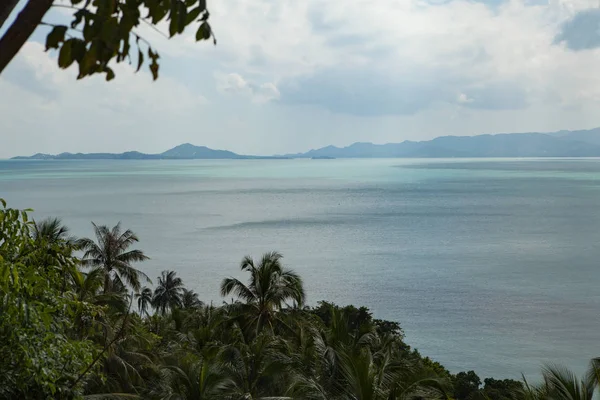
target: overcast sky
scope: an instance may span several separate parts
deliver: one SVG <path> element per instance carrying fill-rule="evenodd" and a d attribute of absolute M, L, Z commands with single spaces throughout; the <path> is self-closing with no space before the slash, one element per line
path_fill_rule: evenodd
<path fill-rule="evenodd" d="M 0 77 L 0 158 L 41 153 L 139 150 L 145 152 L 160 152 L 185 142 L 249 154 L 270 154 L 302 151 L 331 144 L 344 146 L 356 141 L 389 142 L 427 139 L 442 135 L 582 129 L 600 126 L 600 0 L 495 0 L 487 2 L 450 0 L 208 0 L 212 25 L 218 39 L 217 47 L 207 42 L 195 43 L 192 32 L 169 41 L 147 28 L 141 32 L 161 53 L 161 78 L 153 83 L 147 70 L 135 75 L 126 63 L 115 68 L 117 79 L 107 83 L 100 77 L 76 81 L 76 65 L 64 72 L 56 67 L 56 54 L 44 52 L 42 43 L 48 30 L 40 28 Z M 64 18 L 56 9 L 44 18 L 48 20 Z"/>

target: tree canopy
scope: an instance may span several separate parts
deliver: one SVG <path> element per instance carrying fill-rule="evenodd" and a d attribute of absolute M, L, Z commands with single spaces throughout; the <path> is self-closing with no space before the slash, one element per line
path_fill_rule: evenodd
<path fill-rule="evenodd" d="M 165 269 L 157 279 L 155 288 L 141 286 L 143 263 L 136 269 L 127 264 L 133 260 L 141 263 L 147 257 L 123 257 L 132 252 L 143 256 L 143 251 L 127 247 L 137 243 L 137 235 L 130 230 L 94 225 L 96 239 L 75 240 L 58 218 L 36 222 L 29 220 L 29 210 L 10 209 L 0 199 L 0 399 L 179 399 L 244 400 L 255 399 L 386 400 L 449 399 L 468 400 L 592 400 L 600 380 L 600 361 L 593 358 L 587 374 L 579 378 L 567 369 L 552 364 L 543 368 L 541 382 L 536 384 L 508 379 L 481 378 L 473 371 L 454 373 L 408 346 L 399 323 L 375 319 L 367 308 L 320 302 L 314 307 L 307 306 L 303 282 L 295 272 L 285 267 L 280 252 L 265 253 L 256 263 L 252 257 L 243 257 L 241 268 L 249 277 L 247 283 L 226 277 L 221 284 L 222 295 L 234 297 L 218 306 L 204 304 L 174 271 Z"/>

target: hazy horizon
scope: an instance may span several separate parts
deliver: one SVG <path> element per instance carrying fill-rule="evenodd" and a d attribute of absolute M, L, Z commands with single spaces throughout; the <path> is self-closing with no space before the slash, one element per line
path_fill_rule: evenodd
<path fill-rule="evenodd" d="M 343 144 L 331 144 L 314 148 L 300 149 L 292 150 L 280 153 L 266 154 L 260 154 L 242 153 L 236 152 L 228 148 L 214 148 L 201 143 L 195 143 L 187 142 L 175 144 L 169 147 L 150 152 L 145 152 L 135 148 L 111 151 L 92 151 L 88 152 L 80 151 L 70 151 L 66 150 L 55 153 L 49 153 L 42 151 L 35 151 L 25 154 L 16 154 L 5 157 L 0 157 L 0 159 L 8 159 L 19 156 L 31 156 L 35 154 L 44 154 L 55 155 L 63 153 L 108 153 L 119 154 L 129 152 L 139 152 L 147 154 L 159 154 L 182 145 L 189 144 L 200 147 L 207 147 L 213 150 L 219 150 L 232 151 L 237 154 L 241 155 L 256 156 L 282 156 L 292 154 L 306 153 L 312 150 L 319 149 L 328 146 L 333 146 L 341 148 L 347 147 L 357 143 L 370 143 L 380 145 L 405 142 L 405 140 L 394 142 L 377 142 L 365 140 L 359 140 Z M 415 140 L 413 141 L 426 141 L 445 136 L 464 137 L 469 137 L 483 135 L 519 134 L 528 133 L 555 133 L 559 131 L 551 132 L 505 132 L 483 133 L 468 135 L 443 135 L 434 137 L 429 139 Z M 596 127 L 591 128 L 579 129 L 570 129 L 564 131 L 580 131 L 596 129 Z"/>

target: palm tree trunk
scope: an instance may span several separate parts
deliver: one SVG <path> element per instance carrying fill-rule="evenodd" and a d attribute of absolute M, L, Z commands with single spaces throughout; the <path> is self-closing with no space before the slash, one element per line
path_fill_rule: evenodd
<path fill-rule="evenodd" d="M 29 0 L 23 9 L 18 15 L 16 19 L 6 32 L 0 39 L 0 74 L 16 55 L 40 23 L 43 17 L 52 5 L 53 0 Z M 7 6 L 2 6 L 2 10 L 10 12 L 10 4 L 15 0 L 9 0 Z"/>
<path fill-rule="evenodd" d="M 111 288 L 111 284 L 110 273 L 106 273 L 104 279 L 104 287 L 103 289 L 105 294 L 109 292 Z"/>

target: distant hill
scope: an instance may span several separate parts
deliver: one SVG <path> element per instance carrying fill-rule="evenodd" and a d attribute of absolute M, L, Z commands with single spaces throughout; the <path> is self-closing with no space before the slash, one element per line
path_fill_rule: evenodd
<path fill-rule="evenodd" d="M 214 150 L 204 146 L 197 146 L 187 143 L 175 147 L 160 154 L 161 158 L 170 159 L 234 159 L 245 158 L 248 156 L 241 156 L 230 151 L 222 150 Z"/>
<path fill-rule="evenodd" d="M 132 151 L 121 153 L 61 153 L 57 155 L 53 155 L 38 153 L 30 157 L 24 156 L 13 157 L 13 159 L 60 160 L 99 160 L 103 159 L 124 160 L 170 159 L 263 159 L 286 158 L 284 157 L 269 157 L 240 155 L 230 151 L 222 150 L 216 150 L 203 146 L 197 146 L 188 143 L 177 146 L 160 154 L 148 154 Z"/>
<path fill-rule="evenodd" d="M 406 141 L 399 143 L 377 144 L 366 142 L 358 142 L 346 147 L 328 146 L 303 153 L 289 154 L 282 156 L 254 156 L 242 155 L 226 150 L 216 150 L 203 146 L 196 146 L 188 143 L 177 146 L 160 154 L 147 154 L 134 151 L 122 153 L 64 153 L 53 155 L 38 153 L 29 157 L 14 157 L 14 159 L 64 160 L 75 159 L 115 159 L 119 160 L 154 159 L 268 159 L 291 158 L 329 159 L 338 158 L 415 158 L 470 157 L 600 157 L 600 127 L 590 130 L 562 131 L 547 133 L 530 133 L 488 134 L 473 136 L 445 136 L 426 141 Z"/>
<path fill-rule="evenodd" d="M 469 136 L 445 136 L 422 142 L 406 141 L 399 143 L 378 144 L 358 142 L 346 147 L 328 146 L 303 153 L 287 154 L 286 157 L 295 158 L 322 158 L 326 157 L 343 158 L 402 158 L 464 157 L 600 157 L 600 128 L 587 131 L 564 131 L 552 133 L 522 133 Z"/>
<path fill-rule="evenodd" d="M 571 140 L 575 140 L 593 144 L 600 145 L 600 128 L 597 128 L 589 130 L 565 131 L 554 132 L 549 135 L 561 138 Z"/>

